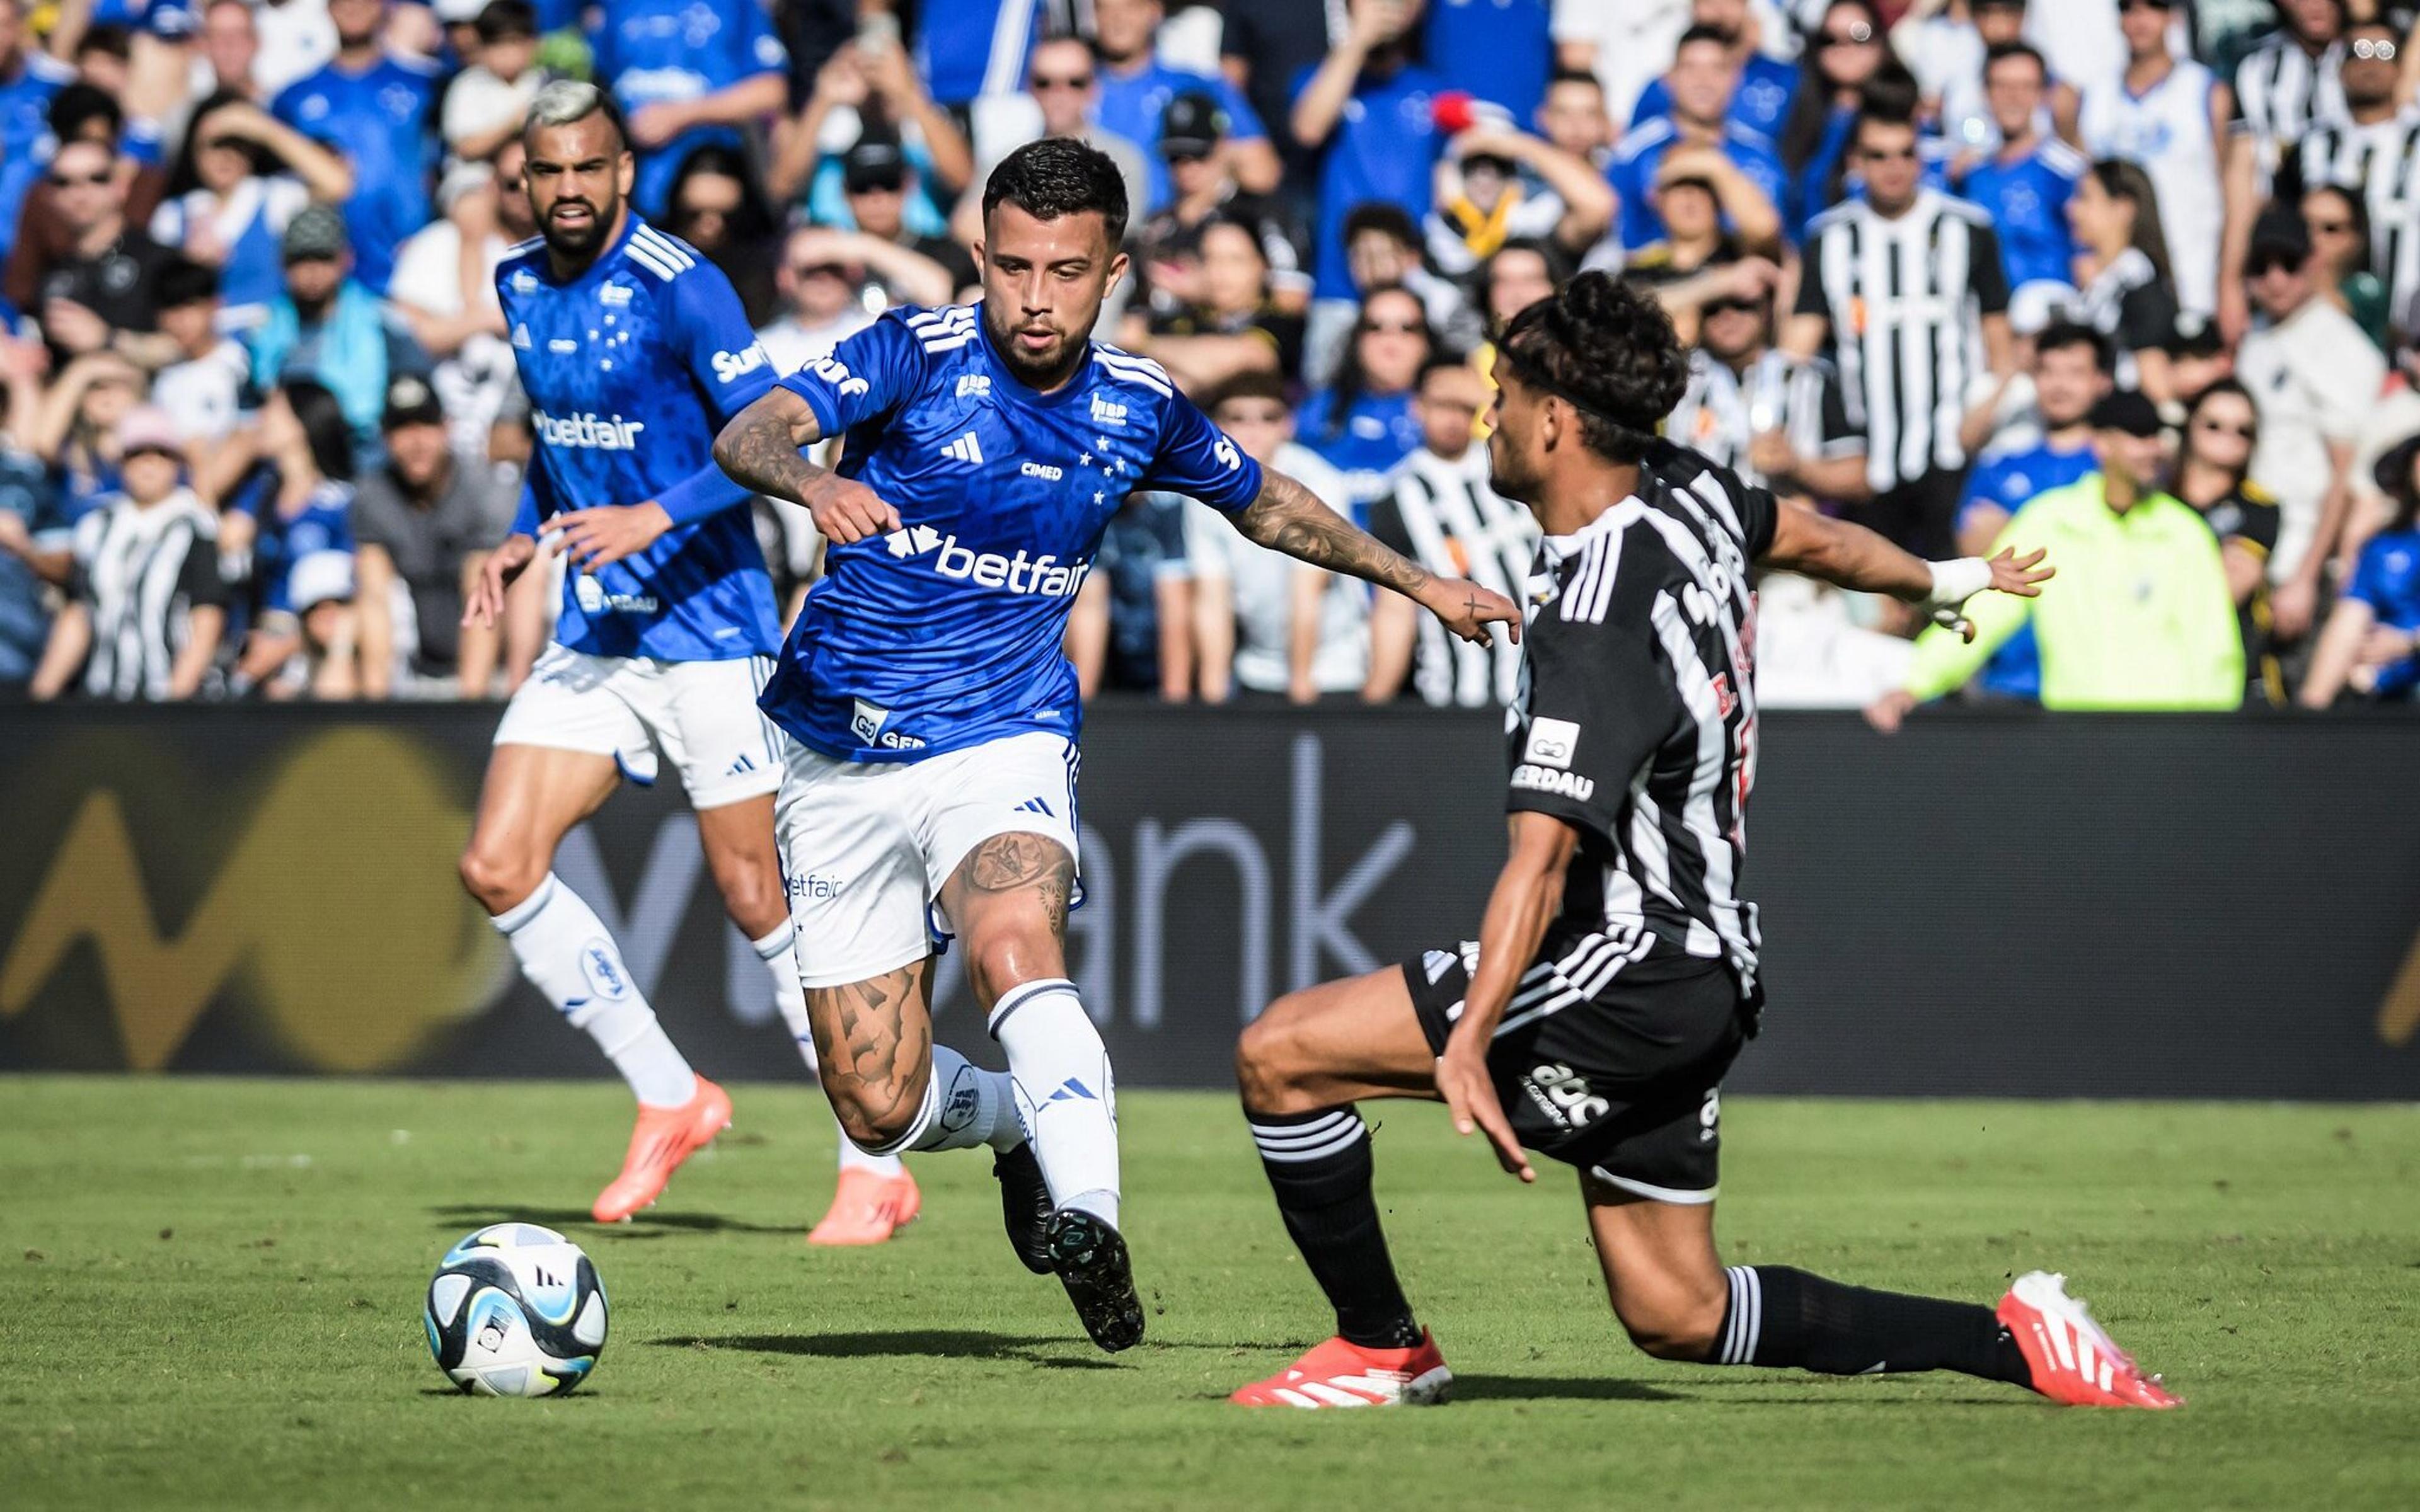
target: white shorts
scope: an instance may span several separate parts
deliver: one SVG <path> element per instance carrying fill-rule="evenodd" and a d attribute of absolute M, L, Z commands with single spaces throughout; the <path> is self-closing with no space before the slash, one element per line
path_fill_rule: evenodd
<path fill-rule="evenodd" d="M 1075 815 L 1077 750 L 1064 736 L 1036 731 L 913 762 L 855 763 L 831 759 L 791 740 L 776 807 L 776 832 L 789 894 L 800 979 L 810 988 L 864 981 L 923 958 L 947 937 L 935 908 L 945 882 L 978 843 L 1003 833 L 1033 833 L 1056 842 L 1078 859 Z"/>
<path fill-rule="evenodd" d="M 613 757 L 627 779 L 651 786 L 659 775 L 657 749 L 677 768 L 693 808 L 706 810 L 766 795 L 781 786 L 782 733 L 760 713 L 756 701 L 773 668 L 770 656 L 685 662 L 599 656 L 551 644 L 513 696 L 494 736 L 494 745 L 516 744 L 594 752 Z"/>

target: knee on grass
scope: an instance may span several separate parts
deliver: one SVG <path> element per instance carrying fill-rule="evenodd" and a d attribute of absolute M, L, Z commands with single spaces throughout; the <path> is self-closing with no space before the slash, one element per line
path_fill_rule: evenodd
<path fill-rule="evenodd" d="M 1709 1358 L 1722 1325 L 1727 1297 L 1719 1288 L 1711 1301 L 1670 1298 L 1652 1302 L 1616 1300 L 1615 1311 L 1632 1344 L 1643 1352 L 1657 1359 L 1701 1363 Z"/>

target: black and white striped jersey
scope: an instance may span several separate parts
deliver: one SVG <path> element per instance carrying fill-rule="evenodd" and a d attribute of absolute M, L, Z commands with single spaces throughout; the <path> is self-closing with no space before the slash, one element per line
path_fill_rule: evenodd
<path fill-rule="evenodd" d="M 1508 722 L 1509 810 L 1547 812 L 1572 825 L 1581 837 L 1544 949 L 1557 969 L 1515 996 L 1512 1013 L 1599 995 L 1627 965 L 1652 959 L 1720 963 L 1731 972 L 1744 998 L 1756 999 L 1760 942 L 1756 908 L 1739 896 L 1746 800 L 1754 780 L 1758 730 L 1754 687 L 1755 625 L 1750 566 L 1772 543 L 1778 510 L 1773 497 L 1670 441 L 1657 443 L 1642 470 L 1637 492 L 1571 536 L 1543 540 L 1530 584 L 1520 690 Z"/>
<path fill-rule="evenodd" d="M 1782 433 L 1797 455 L 1829 460 L 1864 453 L 1864 434 L 1850 423 L 1837 377 L 1829 363 L 1819 360 L 1802 362 L 1777 349 L 1769 349 L 1739 370 L 1699 347 L 1690 352 L 1688 385 L 1664 426 L 1666 437 L 1700 454 L 1719 467 L 1730 469 L 1749 486 L 1765 486 L 1768 481 L 1749 464 L 1753 438 L 1767 431 Z"/>
<path fill-rule="evenodd" d="M 1928 189 L 1899 218 L 1886 218 L 1863 200 L 1844 201 L 1810 223 L 1796 313 L 1824 316 L 1849 422 L 1868 436 L 1869 481 L 1878 494 L 1934 472 L 1962 469 L 1968 461 L 1960 435 L 1970 381 L 1989 368 L 1979 321 L 2008 309 L 2009 290 L 2000 250 L 1987 213 L 1976 207 Z"/>
<path fill-rule="evenodd" d="M 2317 126 L 2342 121 L 2349 116 L 2340 77 L 2348 45 L 2339 38 L 2315 57 L 2289 32 L 2282 31 L 2255 46 L 2238 64 L 2234 74 L 2235 130 L 2254 137 L 2257 161 L 2264 181 L 2278 169 L 2288 147 Z"/>
<path fill-rule="evenodd" d="M 2300 190 L 2328 184 L 2362 193 L 2370 219 L 2372 270 L 2388 287 L 2390 311 L 2398 326 L 2408 324 L 2413 301 L 2420 296 L 2420 110 L 2410 110 L 2367 126 L 2343 122 L 2320 126 L 2304 137 L 2297 154 Z"/>
<path fill-rule="evenodd" d="M 201 606 L 225 606 L 227 594 L 220 578 L 213 517 L 189 490 L 180 489 L 165 501 L 142 508 L 122 495 L 82 517 L 75 529 L 70 594 L 88 609 L 93 635 L 83 679 L 87 695 L 100 699 L 151 701 L 168 698 L 175 660 L 191 638 L 191 611 Z"/>
<path fill-rule="evenodd" d="M 1491 486 L 1486 445 L 1475 441 L 1460 459 L 1449 461 L 1424 447 L 1414 452 L 1396 471 L 1392 491 L 1373 503 L 1368 529 L 1375 538 L 1440 576 L 1465 578 L 1518 601 L 1540 539 L 1535 518 L 1526 506 L 1501 498 Z M 1509 704 L 1516 690 L 1520 653 L 1508 637 L 1497 635 L 1491 649 L 1451 636 L 1433 614 L 1416 615 L 1418 633 L 1411 682 L 1419 696 L 1429 705 L 1472 707 Z"/>

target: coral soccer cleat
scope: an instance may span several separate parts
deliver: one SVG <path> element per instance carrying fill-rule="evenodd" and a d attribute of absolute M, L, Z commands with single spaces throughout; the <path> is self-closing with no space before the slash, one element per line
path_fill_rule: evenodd
<path fill-rule="evenodd" d="M 1242 1405 L 1311 1409 L 1435 1405 L 1448 1400 L 1452 1380 L 1432 1335 L 1424 1332 L 1419 1345 L 1406 1349 L 1369 1349 L 1334 1337 L 1315 1347 L 1286 1369 L 1266 1380 L 1245 1386 L 1232 1395 L 1230 1401 Z"/>
<path fill-rule="evenodd" d="M 717 1085 L 698 1075 L 695 1091 L 689 1103 L 675 1108 L 641 1106 L 621 1174 L 600 1193 L 592 1207 L 592 1217 L 598 1223 L 620 1223 L 658 1200 L 672 1174 L 689 1156 L 706 1146 L 730 1124 L 732 1108 L 728 1095 Z"/>
<path fill-rule="evenodd" d="M 2011 1332 L 2030 1368 L 2033 1387 L 2042 1395 L 2066 1405 L 2171 1409 L 2183 1405 L 2182 1398 L 2165 1390 L 2157 1378 L 2146 1375 L 2091 1318 L 2084 1303 L 2066 1294 L 2063 1274 L 2035 1271 L 2018 1278 L 1995 1310 L 2000 1321 Z"/>
<path fill-rule="evenodd" d="M 915 1181 L 903 1168 L 897 1176 L 887 1177 L 871 1170 L 854 1167 L 841 1170 L 831 1203 L 827 1212 L 806 1236 L 808 1243 L 824 1246 L 857 1246 L 877 1244 L 888 1241 L 896 1229 L 913 1221 L 921 1208 L 921 1193 Z"/>

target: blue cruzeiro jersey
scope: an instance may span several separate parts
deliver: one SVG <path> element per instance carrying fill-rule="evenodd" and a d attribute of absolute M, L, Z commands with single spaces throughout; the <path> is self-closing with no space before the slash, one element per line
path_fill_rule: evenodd
<path fill-rule="evenodd" d="M 913 760 L 1037 730 L 1074 736 L 1081 717 L 1076 678 L 1061 649 L 1066 618 L 1109 521 L 1134 490 L 1181 491 L 1228 513 L 1249 507 L 1262 487 L 1261 469 L 1179 393 L 1157 364 L 1096 343 L 1073 379 L 1049 394 L 1032 390 L 1008 371 L 983 332 L 977 304 L 923 311 L 896 309 L 781 383 L 808 401 L 825 435 L 846 434 L 840 471 L 862 483 L 899 512 L 902 530 L 831 550 L 761 702 L 766 714 L 813 749 L 853 762 Z"/>
<path fill-rule="evenodd" d="M 773 374 L 726 277 L 692 249 L 632 215 L 617 242 L 568 284 L 554 282 L 542 239 L 518 246 L 497 268 L 498 289 L 537 440 L 516 532 L 533 533 L 546 517 L 587 507 L 660 501 L 676 524 L 645 551 L 595 572 L 567 572 L 555 639 L 568 649 L 602 656 L 684 661 L 721 660 L 774 653 L 781 640 L 770 581 L 745 507 L 748 492 L 715 470 L 709 451 L 721 424 L 771 388 Z"/>

